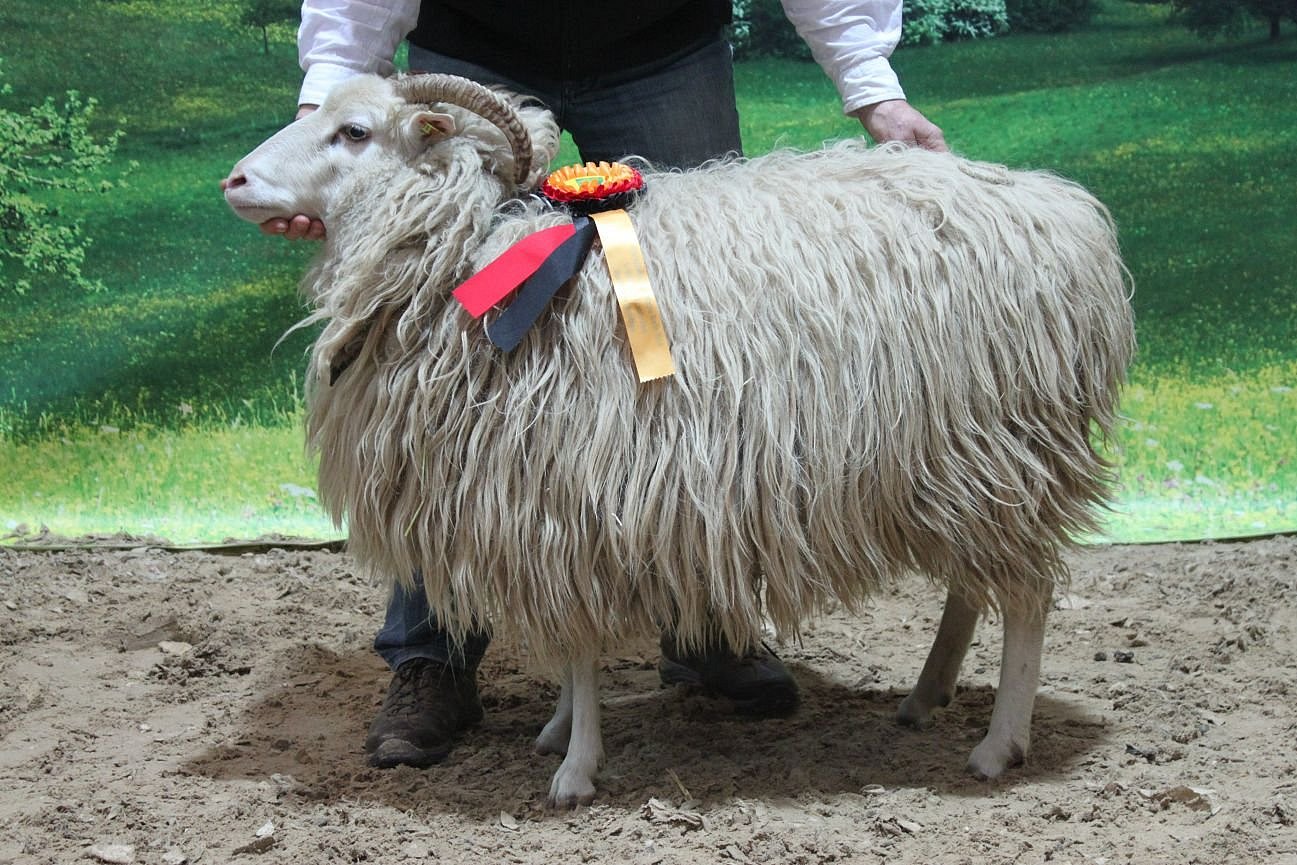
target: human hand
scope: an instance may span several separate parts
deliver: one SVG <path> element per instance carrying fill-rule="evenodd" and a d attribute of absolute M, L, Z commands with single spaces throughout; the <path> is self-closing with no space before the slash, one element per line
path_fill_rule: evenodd
<path fill-rule="evenodd" d="M 270 236 L 281 236 L 289 240 L 322 240 L 325 234 L 325 228 L 322 221 L 299 214 L 290 219 L 280 218 L 273 218 L 259 225 L 259 230 L 264 234 Z"/>
<path fill-rule="evenodd" d="M 322 240 L 325 234 L 325 227 L 322 221 L 299 214 L 290 219 L 274 218 L 260 224 L 259 228 L 262 233 L 271 236 L 281 236 L 289 240 Z M 296 113 L 295 120 L 300 120 L 315 110 L 318 106 L 311 104 L 302 104 Z"/>
<path fill-rule="evenodd" d="M 941 129 L 934 124 L 906 101 L 899 100 L 888 100 L 863 107 L 852 112 L 876 143 L 896 141 L 933 151 L 944 152 L 949 150 Z"/>

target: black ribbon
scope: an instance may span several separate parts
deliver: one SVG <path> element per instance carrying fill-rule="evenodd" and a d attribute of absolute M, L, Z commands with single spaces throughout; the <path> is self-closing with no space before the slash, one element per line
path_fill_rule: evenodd
<path fill-rule="evenodd" d="M 589 217 L 581 216 L 572 221 L 576 232 L 556 248 L 535 273 L 521 284 L 512 303 L 486 327 L 487 334 L 492 343 L 505 352 L 511 351 L 518 345 L 545 307 L 562 286 L 576 275 L 582 266 L 592 246 L 595 235 L 595 225 Z"/>

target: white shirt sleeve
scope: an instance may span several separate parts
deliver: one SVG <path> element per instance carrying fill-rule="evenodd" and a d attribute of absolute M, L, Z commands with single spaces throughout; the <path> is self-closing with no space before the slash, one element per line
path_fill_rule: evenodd
<path fill-rule="evenodd" d="M 331 88 L 342 80 L 364 72 L 389 75 L 394 71 L 393 60 L 397 47 L 418 22 L 419 0 L 303 0 L 298 40 L 299 62 L 305 73 L 297 104 L 320 104 Z"/>
<path fill-rule="evenodd" d="M 781 0 L 785 13 L 809 47 L 815 60 L 835 83 L 841 96 L 845 113 L 885 100 L 906 98 L 888 59 L 900 40 L 902 21 L 902 0 Z"/>

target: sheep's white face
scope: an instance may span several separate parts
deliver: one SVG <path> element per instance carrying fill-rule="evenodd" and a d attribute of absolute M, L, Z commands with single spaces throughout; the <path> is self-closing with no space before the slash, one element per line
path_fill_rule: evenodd
<path fill-rule="evenodd" d="M 394 156 L 410 161 L 423 149 L 455 132 L 451 116 L 413 108 L 394 94 L 386 82 L 374 77 L 361 77 L 337 86 L 319 109 L 284 128 L 238 162 L 222 185 L 227 202 L 239 217 L 255 223 L 301 215 L 326 221 L 341 178 L 367 164 Z"/>

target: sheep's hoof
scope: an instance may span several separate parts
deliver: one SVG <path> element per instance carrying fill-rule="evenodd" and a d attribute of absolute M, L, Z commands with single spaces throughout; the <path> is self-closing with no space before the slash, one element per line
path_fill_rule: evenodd
<path fill-rule="evenodd" d="M 932 724 L 932 708 L 922 705 L 916 700 L 912 701 L 912 697 L 907 697 L 902 703 L 896 714 L 896 720 L 900 725 L 917 729 L 925 729 Z"/>
<path fill-rule="evenodd" d="M 589 805 L 594 799 L 596 790 L 593 779 L 587 775 L 574 771 L 566 771 L 562 767 L 553 778 L 547 804 L 552 809 L 569 810 L 581 805 Z"/>
<path fill-rule="evenodd" d="M 994 740 L 989 734 L 971 753 L 967 766 L 968 771 L 979 780 L 993 780 L 999 777 L 1009 768 L 1024 763 L 1028 745 L 1025 741 L 1019 742 L 1007 737 Z"/>
<path fill-rule="evenodd" d="M 941 694 L 926 700 L 917 688 L 902 701 L 896 715 L 896 720 L 900 725 L 920 729 L 927 729 L 933 722 L 933 713 L 934 709 L 948 706 L 952 699 L 952 694 Z"/>
<path fill-rule="evenodd" d="M 548 724 L 538 736 L 534 743 L 533 752 L 539 756 L 551 755 L 566 756 L 570 737 L 570 731 L 561 729 L 554 729 Z"/>
<path fill-rule="evenodd" d="M 547 756 L 551 755 L 566 756 L 567 753 L 566 744 L 561 745 L 553 743 L 543 737 L 539 737 L 534 741 L 533 753 L 538 756 Z"/>

